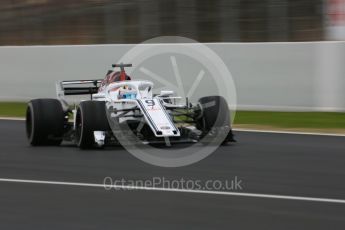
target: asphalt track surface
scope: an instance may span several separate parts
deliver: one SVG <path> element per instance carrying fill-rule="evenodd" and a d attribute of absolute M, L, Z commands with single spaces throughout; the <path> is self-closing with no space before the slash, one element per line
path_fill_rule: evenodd
<path fill-rule="evenodd" d="M 0 120 L 0 178 L 88 183 L 102 184 L 105 177 L 122 178 L 129 180 L 151 180 L 155 177 L 170 179 L 216 180 L 230 180 L 237 176 L 242 182 L 242 190 L 237 192 L 340 199 L 345 201 L 345 137 L 322 136 L 244 132 L 236 132 L 237 144 L 220 147 L 214 154 L 196 164 L 179 168 L 164 168 L 149 165 L 140 161 L 120 147 L 83 151 L 71 145 L 65 144 L 60 147 L 31 147 L 27 144 L 24 131 L 24 122 Z M 138 190 L 112 190 L 108 191 L 101 187 L 73 186 L 8 182 L 0 181 L 0 229 L 345 229 L 345 203 L 339 203 L 267 198 L 181 192 Z"/>

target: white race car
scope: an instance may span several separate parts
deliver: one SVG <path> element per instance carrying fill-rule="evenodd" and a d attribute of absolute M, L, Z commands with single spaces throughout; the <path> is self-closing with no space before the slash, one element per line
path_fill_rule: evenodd
<path fill-rule="evenodd" d="M 168 138 L 170 144 L 180 142 L 196 142 L 221 133 L 222 143 L 234 141 L 230 121 L 230 113 L 227 103 L 222 96 L 211 96 L 200 98 L 198 103 L 194 105 L 188 102 L 188 97 L 182 104 L 176 102 L 182 99 L 173 96 L 174 92 L 170 91 L 162 91 L 157 95 L 152 94 L 154 83 L 144 80 L 132 81 L 123 68 L 133 66 L 129 64 L 113 64 L 113 68 L 120 67 L 120 71 L 110 70 L 103 80 L 86 80 L 62 81 L 57 83 L 57 99 L 32 99 L 28 104 L 26 115 L 26 132 L 30 144 L 35 146 L 44 145 L 60 145 L 63 140 L 73 142 L 82 149 L 103 146 L 111 144 L 122 144 L 121 139 L 128 137 L 129 139 L 149 143 L 166 143 Z M 82 95 L 89 94 L 91 100 L 82 100 L 78 105 L 69 105 L 65 96 L 70 95 Z"/>

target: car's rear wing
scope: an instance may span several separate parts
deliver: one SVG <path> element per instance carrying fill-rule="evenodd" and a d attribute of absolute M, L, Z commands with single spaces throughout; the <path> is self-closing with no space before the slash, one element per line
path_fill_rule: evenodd
<path fill-rule="evenodd" d="M 94 94 L 98 92 L 99 84 L 100 84 L 102 80 L 98 79 L 94 80 L 77 80 L 61 81 L 57 82 L 56 87 L 57 95 L 58 99 L 68 95 L 90 95 Z"/>

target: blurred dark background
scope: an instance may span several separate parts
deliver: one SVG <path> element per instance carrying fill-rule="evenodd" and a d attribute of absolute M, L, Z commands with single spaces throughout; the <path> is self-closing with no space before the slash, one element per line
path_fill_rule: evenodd
<path fill-rule="evenodd" d="M 324 40 L 323 0 L 87 0 L 83 1 L 73 0 L 2 0 L 0 6 L 0 45 L 39 45 L 62 44 L 95 44 L 118 43 L 137 43 L 153 37 L 165 35 L 185 36 L 201 42 L 255 42 L 278 41 L 307 41 Z"/>

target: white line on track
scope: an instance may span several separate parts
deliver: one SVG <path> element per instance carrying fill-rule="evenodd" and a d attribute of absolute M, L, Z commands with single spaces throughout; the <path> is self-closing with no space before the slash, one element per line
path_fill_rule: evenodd
<path fill-rule="evenodd" d="M 26 118 L 14 117 L 0 117 L 0 120 L 4 120 L 17 121 L 24 121 L 25 119 Z"/>
<path fill-rule="evenodd" d="M 232 130 L 242 132 L 251 132 L 266 133 L 283 134 L 289 134 L 306 135 L 324 136 L 332 136 L 345 137 L 345 134 L 329 133 L 308 132 L 298 132 L 292 131 L 274 130 L 265 130 L 249 129 L 235 128 Z"/>
<path fill-rule="evenodd" d="M 249 193 L 221 191 L 198 190 L 180 189 L 167 188 L 151 187 L 138 187 L 119 185 L 109 185 L 90 183 L 67 182 L 59 181 L 30 180 L 16 179 L 4 178 L 0 178 L 0 182 L 21 183 L 33 184 L 54 185 L 67 186 L 90 187 L 103 188 L 108 190 L 112 189 L 123 190 L 141 190 L 154 191 L 169 192 L 192 193 L 200 194 L 217 195 L 233 196 L 246 197 L 259 198 L 276 199 L 289 200 L 300 201 L 319 202 L 341 204 L 345 204 L 345 200 L 343 199 L 322 198 L 310 197 L 299 196 L 277 195 L 269 194 Z"/>

